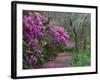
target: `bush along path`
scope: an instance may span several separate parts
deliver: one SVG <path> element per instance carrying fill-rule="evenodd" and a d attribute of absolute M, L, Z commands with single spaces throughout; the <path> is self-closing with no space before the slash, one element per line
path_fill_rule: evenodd
<path fill-rule="evenodd" d="M 72 59 L 71 54 L 70 52 L 61 52 L 63 53 L 59 53 L 56 58 L 55 58 L 51 60 L 46 63 L 45 63 L 40 67 L 45 68 L 51 68 L 64 67 L 70 67 L 72 63 Z"/>

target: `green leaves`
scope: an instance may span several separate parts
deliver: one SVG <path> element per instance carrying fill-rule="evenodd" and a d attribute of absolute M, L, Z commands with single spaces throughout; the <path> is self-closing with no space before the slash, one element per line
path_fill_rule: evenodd
<path fill-rule="evenodd" d="M 42 64 L 46 62 L 44 58 L 42 57 L 38 57 L 38 60 L 39 64 Z"/>
<path fill-rule="evenodd" d="M 73 61 L 73 66 L 86 66 L 90 65 L 91 60 L 90 62 L 91 59 L 90 54 L 86 51 L 81 51 L 83 52 L 77 53 L 74 54 L 72 59 Z"/>
<path fill-rule="evenodd" d="M 29 50 L 26 50 L 26 53 L 29 54 L 34 54 L 34 52 Z"/>

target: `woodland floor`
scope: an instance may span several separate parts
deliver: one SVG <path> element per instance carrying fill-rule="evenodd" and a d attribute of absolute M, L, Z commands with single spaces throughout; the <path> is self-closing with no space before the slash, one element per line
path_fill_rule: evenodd
<path fill-rule="evenodd" d="M 52 59 L 49 61 L 45 63 L 40 67 L 42 68 L 56 68 L 67 67 L 71 67 L 72 65 L 72 53 L 68 51 L 63 51 L 65 52 L 60 53 L 53 59 Z M 73 47 L 75 45 L 73 41 L 70 41 L 68 45 L 68 47 Z"/>
<path fill-rule="evenodd" d="M 45 62 L 42 66 L 42 68 L 51 68 L 64 67 L 70 67 L 72 63 L 72 61 L 71 57 L 72 59 L 71 54 L 70 52 L 61 52 L 63 53 L 59 53 L 56 58 L 55 58 L 51 60 L 46 63 Z"/>

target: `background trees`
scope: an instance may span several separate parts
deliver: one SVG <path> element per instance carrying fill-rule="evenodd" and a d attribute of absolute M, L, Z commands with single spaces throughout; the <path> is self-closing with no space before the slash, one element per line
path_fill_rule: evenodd
<path fill-rule="evenodd" d="M 56 23 L 62 25 L 64 25 L 65 30 L 69 32 L 71 37 L 71 41 L 72 39 L 75 43 L 75 47 L 77 52 L 80 52 L 82 50 L 86 50 L 84 49 L 90 48 L 90 40 L 91 36 L 90 32 L 91 28 L 90 29 L 91 24 L 90 26 L 91 22 L 91 14 L 87 13 L 76 13 L 72 12 L 74 13 L 66 12 L 68 13 L 60 12 L 42 12 L 45 14 Z"/>

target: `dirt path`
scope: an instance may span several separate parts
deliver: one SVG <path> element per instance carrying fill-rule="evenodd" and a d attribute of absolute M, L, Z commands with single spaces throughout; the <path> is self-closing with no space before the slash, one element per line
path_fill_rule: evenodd
<path fill-rule="evenodd" d="M 59 53 L 57 57 L 54 59 L 44 64 L 43 64 L 42 68 L 51 68 L 64 67 L 70 67 L 71 65 L 71 53 L 69 52 L 62 52 L 64 53 Z"/>

